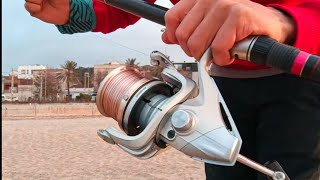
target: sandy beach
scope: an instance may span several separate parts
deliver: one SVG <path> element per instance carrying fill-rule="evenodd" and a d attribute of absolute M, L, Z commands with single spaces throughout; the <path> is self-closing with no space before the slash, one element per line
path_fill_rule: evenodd
<path fill-rule="evenodd" d="M 147 160 L 140 160 L 128 154 L 117 146 L 108 144 L 98 137 L 96 133 L 98 129 L 104 129 L 111 125 L 117 126 L 114 121 L 106 118 L 74 118 L 70 119 L 47 119 L 13 120 L 2 120 L 2 179 L 9 180 L 26 180 L 30 179 L 45 180 L 51 179 L 54 180 L 61 179 L 66 180 L 71 179 L 84 180 L 127 179 L 131 180 L 156 179 L 205 179 L 204 168 L 203 163 L 194 160 L 177 151 L 172 148 L 159 155 Z"/>

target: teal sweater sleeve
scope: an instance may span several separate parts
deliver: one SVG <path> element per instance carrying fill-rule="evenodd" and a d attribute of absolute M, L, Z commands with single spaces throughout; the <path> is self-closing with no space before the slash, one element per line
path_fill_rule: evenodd
<path fill-rule="evenodd" d="M 96 24 L 96 19 L 95 12 L 94 12 L 92 0 L 70 0 L 70 14 L 69 21 L 67 24 L 63 25 L 56 25 L 61 34 L 70 34 L 88 32 L 95 28 Z"/>

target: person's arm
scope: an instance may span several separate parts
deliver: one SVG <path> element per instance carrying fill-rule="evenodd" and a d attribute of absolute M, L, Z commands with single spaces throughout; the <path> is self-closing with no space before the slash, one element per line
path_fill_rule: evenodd
<path fill-rule="evenodd" d="M 294 20 L 296 27 L 296 33 L 294 41 L 292 45 L 304 51 L 314 54 L 320 55 L 320 0 L 306 0 L 302 2 L 291 6 L 283 4 L 272 4 L 268 6 L 273 7 L 287 13 Z"/>
<path fill-rule="evenodd" d="M 93 0 L 93 8 L 95 12 L 96 16 L 96 27 L 91 31 L 96 32 L 109 33 L 114 31 L 118 29 L 119 28 L 124 28 L 137 22 L 137 21 L 141 18 L 134 15 L 130 14 L 118 9 L 114 8 L 103 3 L 99 0 Z M 153 3 L 156 1 L 154 0 L 149 0 L 147 1 Z"/>
<path fill-rule="evenodd" d="M 96 18 L 95 13 L 93 9 L 93 5 L 92 0 L 69 0 L 70 8 L 69 14 L 69 18 L 67 23 L 63 25 L 56 25 L 59 31 L 63 34 L 72 34 L 77 33 L 88 32 L 95 28 L 96 26 Z"/>
<path fill-rule="evenodd" d="M 295 33 L 293 38 L 291 42 L 287 42 L 287 44 L 291 45 L 303 51 L 314 54 L 320 55 L 320 0 L 305 0 L 303 1 L 289 1 L 283 2 L 279 1 L 279 4 L 267 4 L 266 6 L 275 8 L 280 11 L 284 13 L 292 19 L 295 24 Z M 236 60 L 231 64 L 227 67 L 238 69 L 256 69 L 257 65 L 247 61 Z M 260 66 L 261 68 L 265 68 L 265 66 Z"/>
<path fill-rule="evenodd" d="M 120 10 L 107 5 L 101 0 L 70 0 L 70 13 L 69 22 L 64 25 L 56 25 L 59 31 L 64 34 L 69 34 L 85 32 L 90 32 L 88 31 L 96 32 L 109 33 L 114 31 L 120 28 L 124 28 L 137 22 L 140 18 Z M 156 0 L 148 0 L 148 2 L 154 3 Z"/>

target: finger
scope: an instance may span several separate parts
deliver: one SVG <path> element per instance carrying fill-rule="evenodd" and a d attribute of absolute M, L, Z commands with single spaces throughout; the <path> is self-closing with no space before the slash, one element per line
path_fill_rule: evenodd
<path fill-rule="evenodd" d="M 167 44 L 175 44 L 170 41 L 168 36 L 166 32 L 165 31 L 162 35 L 162 41 Z"/>
<path fill-rule="evenodd" d="M 166 34 L 166 35 L 171 43 L 179 44 L 175 36 L 175 33 L 177 28 L 182 20 L 189 11 L 194 6 L 195 2 L 194 0 L 190 0 L 186 1 L 181 1 L 178 3 L 172 8 L 166 12 L 165 16 Z"/>
<path fill-rule="evenodd" d="M 189 49 L 193 57 L 197 59 L 199 59 L 204 52 L 210 45 L 210 44 L 213 40 L 217 32 L 223 23 L 225 19 L 225 15 L 216 8 L 212 8 L 204 18 L 198 26 L 190 37 L 187 43 Z"/>
<path fill-rule="evenodd" d="M 175 34 L 179 44 L 184 51 L 187 55 L 192 56 L 192 55 L 187 45 L 187 42 L 189 38 L 194 31 L 204 18 L 205 12 L 207 8 L 206 4 L 202 3 L 197 3 L 189 12 L 182 21 L 178 27 Z"/>
<path fill-rule="evenodd" d="M 39 4 L 29 3 L 31 2 L 26 2 L 25 5 L 26 10 L 30 13 L 30 15 L 34 16 L 35 14 L 41 11 L 41 6 Z"/>
<path fill-rule="evenodd" d="M 231 64 L 234 60 L 235 59 L 231 56 L 230 51 L 234 45 L 237 39 L 237 30 L 236 21 L 232 20 L 230 19 L 232 18 L 228 18 L 218 31 L 211 45 L 211 50 L 213 59 L 213 63 L 220 66 L 223 66 Z"/>

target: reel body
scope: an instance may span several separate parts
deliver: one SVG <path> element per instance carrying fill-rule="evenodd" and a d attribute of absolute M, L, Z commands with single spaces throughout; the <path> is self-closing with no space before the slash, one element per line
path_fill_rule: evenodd
<path fill-rule="evenodd" d="M 167 56 L 157 51 L 151 52 L 151 65 L 164 67 L 161 73 L 162 80 L 154 78 L 149 79 L 142 76 L 136 68 L 124 66 L 114 70 L 101 82 L 97 95 L 97 105 L 100 112 L 104 115 L 112 118 L 118 122 L 119 126 L 123 131 L 119 131 L 113 127 L 98 131 L 98 135 L 107 142 L 112 144 L 116 144 L 125 151 L 134 156 L 141 159 L 147 159 L 157 154 L 161 149 L 165 149 L 168 145 L 180 151 L 196 160 L 208 163 L 227 166 L 232 166 L 238 161 L 260 172 L 265 174 L 275 180 L 289 180 L 285 173 L 278 169 L 272 170 L 253 161 L 239 154 L 242 143 L 241 138 L 236 126 L 219 90 L 214 81 L 208 74 L 209 64 L 211 57 L 210 48 L 202 56 L 198 65 L 198 85 L 192 80 L 184 76 L 177 71 Z M 228 117 L 224 120 L 222 116 L 221 107 Z M 230 124 L 230 129 L 226 128 L 225 120 Z"/>
<path fill-rule="evenodd" d="M 117 121 L 120 127 L 125 133 L 119 131 L 113 128 L 98 131 L 98 135 L 107 142 L 119 145 L 123 149 L 134 156 L 144 159 L 150 158 L 154 155 L 161 149 L 169 145 L 186 154 L 194 159 L 216 164 L 233 166 L 236 161 L 242 144 L 241 138 L 227 109 L 225 109 L 228 115 L 230 123 L 232 127 L 232 132 L 226 128 L 220 109 L 220 103 L 226 106 L 214 82 L 210 77 L 204 68 L 199 67 L 199 88 L 194 81 L 181 75 L 166 56 L 156 51 L 151 53 L 151 65 L 165 66 L 161 75 L 163 80 L 157 79 L 147 79 L 141 76 L 135 68 L 129 67 L 120 67 L 109 74 L 100 85 L 97 96 L 97 105 L 100 112 L 106 116 L 111 117 Z"/>

